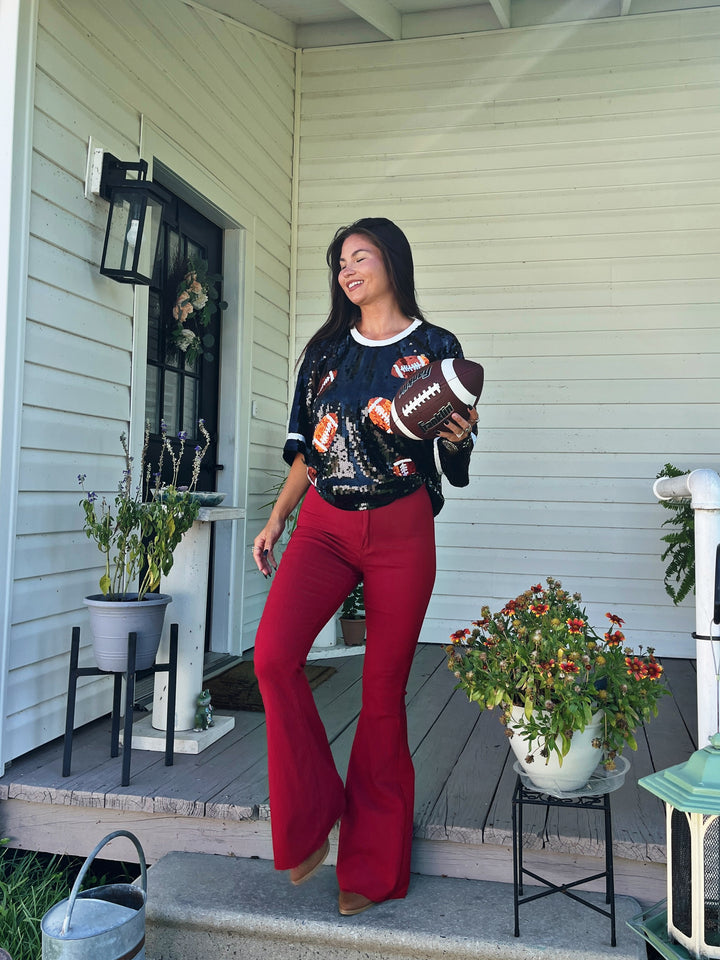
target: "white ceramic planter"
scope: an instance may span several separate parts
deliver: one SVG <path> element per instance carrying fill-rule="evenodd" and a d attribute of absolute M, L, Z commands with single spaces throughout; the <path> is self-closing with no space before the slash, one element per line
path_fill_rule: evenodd
<path fill-rule="evenodd" d="M 551 792 L 571 792 L 585 785 L 602 759 L 601 749 L 592 746 L 592 740 L 600 736 L 602 727 L 602 712 L 598 711 L 593 717 L 590 724 L 581 732 L 575 731 L 572 738 L 569 753 L 563 758 L 561 766 L 557 754 L 553 751 L 547 761 L 540 754 L 540 745 L 537 740 L 533 742 L 533 750 L 524 738 L 517 726 L 524 714 L 524 707 L 512 707 L 512 718 L 507 727 L 515 732 L 510 739 L 510 745 L 524 772 L 539 789 Z M 524 761 L 530 752 L 534 757 L 534 761 L 529 764 Z"/>
<path fill-rule="evenodd" d="M 171 595 L 151 593 L 138 603 L 137 594 L 125 594 L 126 599 L 116 601 L 107 599 L 101 594 L 86 597 L 83 601 L 89 610 L 95 660 L 100 669 L 115 672 L 127 671 L 128 633 L 133 632 L 137 633 L 136 670 L 148 669 L 154 663 L 161 637 L 166 609 L 172 599 Z"/>

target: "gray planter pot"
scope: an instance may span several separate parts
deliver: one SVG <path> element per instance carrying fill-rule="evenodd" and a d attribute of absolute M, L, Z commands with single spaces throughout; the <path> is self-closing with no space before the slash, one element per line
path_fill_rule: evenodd
<path fill-rule="evenodd" d="M 168 594 L 147 594 L 142 601 L 137 601 L 137 594 L 126 594 L 122 600 L 109 600 L 101 594 L 85 597 L 84 602 L 89 611 L 95 661 L 100 669 L 115 672 L 127 671 L 128 633 L 133 632 L 137 633 L 136 670 L 142 670 L 153 666 L 161 638 L 166 608 L 173 598 Z"/>

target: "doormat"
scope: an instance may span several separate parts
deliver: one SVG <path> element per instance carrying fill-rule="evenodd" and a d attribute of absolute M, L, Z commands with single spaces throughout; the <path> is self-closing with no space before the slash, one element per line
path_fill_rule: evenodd
<path fill-rule="evenodd" d="M 252 661 L 243 661 L 224 673 L 206 682 L 206 687 L 210 690 L 213 709 L 239 710 L 265 712 Z M 314 689 L 330 677 L 337 671 L 334 667 L 311 664 L 306 664 L 305 670 L 311 689 Z"/>

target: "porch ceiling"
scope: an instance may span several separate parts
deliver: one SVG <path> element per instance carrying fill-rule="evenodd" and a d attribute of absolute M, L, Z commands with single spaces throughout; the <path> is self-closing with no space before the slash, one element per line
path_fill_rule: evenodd
<path fill-rule="evenodd" d="M 184 0 L 194 5 L 209 8 L 296 47 L 314 47 L 428 37 L 554 23 L 563 23 L 719 6 L 720 0 L 486 0 L 479 2 L 472 0 Z"/>

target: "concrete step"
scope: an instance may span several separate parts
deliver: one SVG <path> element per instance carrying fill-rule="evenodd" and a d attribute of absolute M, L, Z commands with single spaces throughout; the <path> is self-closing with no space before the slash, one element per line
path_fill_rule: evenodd
<path fill-rule="evenodd" d="M 337 908 L 337 883 L 334 867 L 324 866 L 311 881 L 297 888 L 268 861 L 201 854 L 173 852 L 156 862 L 148 871 L 148 892 L 146 953 L 148 960 L 197 960 L 202 957 L 254 960 L 442 960 L 531 960 L 545 956 L 557 960 L 645 960 L 645 943 L 625 925 L 627 920 L 641 912 L 640 903 L 629 897 L 617 897 L 617 948 L 610 947 L 610 920 L 558 893 L 520 907 L 520 938 L 514 938 L 512 885 L 491 882 L 413 875 L 407 899 L 382 903 L 355 917 L 341 917 Z M 604 908 L 604 897 L 591 893 L 582 895 Z M 526 886 L 525 895 L 535 892 Z"/>

